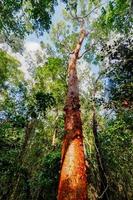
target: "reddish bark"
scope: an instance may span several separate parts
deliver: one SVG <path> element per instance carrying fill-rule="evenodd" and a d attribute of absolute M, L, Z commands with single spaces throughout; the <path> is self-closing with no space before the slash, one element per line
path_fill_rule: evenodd
<path fill-rule="evenodd" d="M 68 90 L 65 108 L 64 107 L 65 115 L 65 128 L 66 134 L 64 138 L 62 150 L 62 166 L 61 170 L 59 186 L 58 191 L 58 200 L 87 200 L 87 184 L 86 169 L 84 153 L 83 148 L 83 144 L 82 125 L 80 115 L 79 93 L 78 82 L 76 67 L 77 60 L 78 58 L 82 43 L 86 35 L 85 31 L 83 30 L 82 29 L 78 43 L 70 59 L 68 67 Z"/>

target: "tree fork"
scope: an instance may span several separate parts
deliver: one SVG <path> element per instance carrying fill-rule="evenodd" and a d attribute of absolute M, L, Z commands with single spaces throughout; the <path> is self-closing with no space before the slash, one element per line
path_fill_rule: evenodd
<path fill-rule="evenodd" d="M 86 169 L 84 152 L 83 147 L 83 143 L 82 126 L 80 114 L 79 92 L 78 81 L 76 66 L 79 55 L 79 52 L 81 48 L 83 41 L 86 36 L 86 31 L 82 29 L 80 32 L 80 37 L 75 49 L 73 53 L 70 58 L 68 66 L 68 91 L 66 100 L 66 104 L 64 109 L 65 113 L 65 128 L 66 134 L 64 138 L 62 149 L 62 164 L 59 184 L 58 193 L 58 200 L 87 200 L 87 184 Z"/>

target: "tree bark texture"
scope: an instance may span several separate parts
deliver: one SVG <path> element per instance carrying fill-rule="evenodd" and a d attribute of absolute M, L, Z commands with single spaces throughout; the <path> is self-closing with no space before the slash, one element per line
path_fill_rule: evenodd
<path fill-rule="evenodd" d="M 80 35 L 80 37 L 75 49 L 69 61 L 68 70 L 68 90 L 65 108 L 64 107 L 65 115 L 65 128 L 66 134 L 63 141 L 62 152 L 62 164 L 59 184 L 58 193 L 58 200 L 87 200 L 87 184 L 86 169 L 84 152 L 83 147 L 82 122 L 81 124 L 80 110 L 79 95 L 78 79 L 77 75 L 76 66 L 77 60 L 79 56 L 79 52 L 81 48 L 83 41 L 86 36 L 86 32 L 83 30 L 81 30 Z"/>

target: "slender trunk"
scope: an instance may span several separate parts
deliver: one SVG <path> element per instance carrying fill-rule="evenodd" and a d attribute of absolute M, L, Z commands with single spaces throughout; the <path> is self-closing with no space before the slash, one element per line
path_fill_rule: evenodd
<path fill-rule="evenodd" d="M 25 128 L 25 134 L 23 143 L 21 149 L 18 159 L 20 163 L 22 163 L 24 158 L 25 153 L 28 146 L 28 144 L 30 140 L 32 134 L 35 128 L 36 119 L 32 119 L 29 123 L 28 122 Z"/>
<path fill-rule="evenodd" d="M 52 138 L 52 143 L 53 151 L 55 149 L 56 145 L 56 139 L 58 132 L 58 108 L 55 110 L 56 114 L 55 125 L 54 132 Z"/>
<path fill-rule="evenodd" d="M 68 69 L 68 90 L 65 108 L 64 107 L 65 115 L 65 128 L 66 134 L 64 138 L 62 150 L 62 165 L 59 184 L 58 193 L 58 200 L 87 200 L 87 181 L 86 172 L 85 159 L 83 147 L 82 122 L 81 124 L 80 112 L 79 95 L 78 80 L 77 76 L 76 65 L 79 54 L 81 47 L 83 41 L 86 36 L 86 33 L 83 29 L 80 34 L 80 37 L 73 54 L 72 55 L 69 62 Z"/>
<path fill-rule="evenodd" d="M 100 179 L 100 193 L 101 199 L 105 200 L 109 200 L 108 199 L 107 189 L 108 185 L 106 176 L 104 164 L 101 153 L 99 141 L 98 137 L 97 128 L 97 122 L 95 108 L 93 110 L 93 132 L 95 141 L 96 151 L 96 155 L 98 167 Z"/>
<path fill-rule="evenodd" d="M 56 145 L 55 139 L 56 137 L 57 129 L 56 129 L 52 137 L 52 146 L 55 147 Z"/>
<path fill-rule="evenodd" d="M 28 146 L 28 144 L 30 140 L 32 133 L 33 132 L 35 127 L 35 123 L 36 119 L 32 119 L 29 123 L 28 122 L 25 128 L 25 132 L 24 141 L 22 145 L 20 153 L 18 157 L 18 161 L 20 165 L 21 166 L 22 166 L 24 161 L 26 150 Z M 14 200 L 16 197 L 17 194 L 18 196 L 17 192 L 19 187 L 21 176 L 20 172 L 18 171 L 15 175 L 16 178 L 15 181 L 12 186 L 13 188 L 12 192 L 11 193 L 10 200 Z M 29 191 L 30 191 L 29 187 L 28 190 L 29 190 L 28 192 L 29 194 L 27 195 L 30 195 Z"/>

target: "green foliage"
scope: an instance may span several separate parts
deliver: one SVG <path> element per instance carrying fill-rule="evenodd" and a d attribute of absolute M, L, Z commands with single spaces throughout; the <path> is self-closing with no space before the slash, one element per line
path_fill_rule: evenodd
<path fill-rule="evenodd" d="M 56 106 L 62 106 L 63 99 L 58 92 L 64 92 L 64 88 L 66 87 L 65 78 L 65 71 L 64 62 L 58 58 L 49 58 L 47 64 L 46 62 L 44 73 L 37 68 L 38 75 L 36 81 L 36 86 L 29 88 L 25 80 L 22 80 L 17 83 L 11 81 L 16 79 L 20 71 L 18 69 L 19 66 L 17 61 L 4 52 L 3 53 L 3 68 L 7 62 L 7 69 L 15 63 L 14 69 L 9 70 L 9 76 L 5 69 L 3 69 L 3 84 L 1 84 L 1 88 L 4 92 L 2 93 L 3 97 L 1 102 L 0 121 L 1 125 L 0 130 L 1 133 L 0 138 L 0 142 L 2 146 L 0 153 L 1 155 L 1 180 L 2 186 L 0 192 L 0 198 L 6 199 L 20 199 L 18 200 L 33 198 L 38 194 L 38 190 L 42 190 L 39 194 L 47 195 L 46 190 L 41 189 L 42 185 L 41 174 L 45 173 L 42 166 L 45 165 L 42 161 L 45 156 L 51 151 L 51 145 L 54 131 L 57 129 L 56 134 L 56 146 L 52 147 L 58 149 L 60 146 L 60 139 L 62 136 L 64 127 L 62 113 L 60 115 L 54 111 L 47 113 L 47 109 L 52 109 Z M 56 168 L 57 157 L 59 159 L 59 153 L 52 152 L 50 157 L 45 159 L 44 162 L 48 160 L 48 164 L 46 164 L 46 177 L 45 182 L 47 190 L 49 186 L 48 184 L 54 184 L 53 193 L 49 193 L 48 198 L 55 198 L 57 190 L 57 176 L 54 174 L 59 171 L 59 162 Z M 21 152 L 24 144 L 26 133 L 26 127 L 30 127 L 33 119 L 37 121 L 34 125 L 35 130 L 31 129 L 32 131 L 24 150 Z M 37 190 L 32 190 L 32 186 L 36 183 L 36 173 L 38 173 L 39 179 Z M 55 170 L 50 174 L 47 167 L 51 161 L 51 170 Z M 49 85 L 49 89 L 48 91 L 44 81 L 44 86 L 41 84 L 44 76 L 47 86 Z M 10 74 L 11 70 L 14 70 L 12 75 L 10 80 Z M 3 87 L 5 83 L 8 83 L 5 88 Z M 56 113 L 60 116 L 57 119 Z M 23 158 L 18 157 L 23 154 Z M 10 187 L 14 188 L 11 192 Z M 17 166 L 16 163 L 16 157 L 17 159 Z"/>
<path fill-rule="evenodd" d="M 51 33 L 50 35 L 52 40 L 54 43 L 56 50 L 56 52 L 60 55 L 61 59 L 62 57 L 65 61 L 68 60 L 69 55 L 73 50 L 77 41 L 79 35 L 76 30 L 76 27 L 74 32 L 73 30 L 72 32 L 72 28 L 74 25 L 70 23 L 66 23 L 66 21 L 60 21 L 60 22 L 53 26 L 52 25 Z M 65 13 L 66 17 L 66 20 L 70 20 L 68 16 L 68 12 Z"/>
<path fill-rule="evenodd" d="M 0 66 L 0 87 L 2 87 L 4 85 L 5 81 L 13 82 L 17 83 L 19 79 L 23 78 L 22 77 L 22 72 L 19 70 L 20 64 L 17 60 L 5 52 L 6 51 L 0 50 L 0 61 L 1 59 Z"/>
<path fill-rule="evenodd" d="M 51 106 L 55 105 L 55 100 L 51 94 L 47 94 L 40 92 L 36 93 L 36 98 L 37 104 L 36 102 L 38 112 L 41 111 L 43 111 L 45 113 L 47 108 L 49 107 L 53 107 Z"/>
<path fill-rule="evenodd" d="M 94 22 L 93 28 L 99 31 L 98 38 L 103 38 L 107 37 L 110 33 L 110 31 L 117 31 L 121 33 L 125 33 L 127 34 L 130 30 L 132 26 L 132 16 L 130 12 L 130 1 L 128 0 L 112 0 L 111 2 L 110 0 L 106 8 L 102 7 L 101 14 L 101 15 L 95 23 Z"/>
<path fill-rule="evenodd" d="M 50 57 L 44 66 L 40 67 L 37 68 L 36 73 L 36 87 L 38 91 L 41 91 L 42 89 L 47 92 L 52 94 L 55 99 L 56 103 L 58 104 L 62 102 L 64 102 L 64 96 L 66 88 L 66 71 L 64 61 L 59 58 L 52 58 Z"/>
<path fill-rule="evenodd" d="M 108 45 L 108 46 L 104 48 L 104 54 L 107 54 L 106 59 L 106 63 L 108 58 L 109 68 L 109 69 L 106 75 L 106 79 L 107 77 L 109 82 L 108 87 L 108 93 L 110 105 L 112 108 L 117 109 L 119 110 L 123 108 L 127 109 L 132 107 L 133 102 L 132 101 L 133 98 L 132 93 L 133 87 L 132 83 L 133 71 L 132 67 L 133 63 L 133 52 L 132 43 L 133 43 L 131 38 L 123 39 L 125 38 L 121 37 L 119 39 L 114 41 L 112 45 Z"/>
<path fill-rule="evenodd" d="M 51 152 L 42 159 L 39 170 L 37 171 L 36 171 L 35 175 L 31 181 L 31 184 L 32 190 L 41 190 L 42 192 L 40 193 L 38 198 L 40 199 L 44 199 L 51 200 L 51 199 L 56 200 L 57 192 L 57 188 L 59 176 L 60 162 L 60 156 L 61 156 L 59 151 L 53 151 L 55 152 Z"/>
<path fill-rule="evenodd" d="M 6 199 L 6 196 L 8 192 L 8 190 L 11 184 L 12 178 L 14 173 L 17 169 L 17 164 L 18 163 L 14 164 L 18 155 L 21 143 L 22 135 L 23 135 L 23 131 L 24 130 L 20 129 L 13 128 L 10 122 L 6 122 L 8 123 L 2 124 L 0 126 L 0 147 L 1 145 L 0 152 L 0 180 L 1 184 L 0 193 L 0 198 Z"/>
<path fill-rule="evenodd" d="M 129 199 L 133 199 L 132 187 L 133 183 L 132 174 L 132 168 L 131 166 L 133 165 L 132 160 L 133 149 L 132 140 L 132 129 L 129 125 L 130 122 L 131 124 L 131 118 L 129 122 L 125 122 L 125 118 L 127 118 L 127 116 L 122 115 L 118 115 L 116 119 L 112 120 L 107 124 L 105 132 L 100 133 L 100 138 L 103 156 L 104 156 L 104 161 L 106 165 L 107 174 L 109 182 L 110 198 L 111 199 L 113 199 L 117 197 L 117 199 L 124 199 L 126 198 L 125 194 Z"/>
<path fill-rule="evenodd" d="M 19 35 L 19 37 L 23 37 L 25 34 L 37 29 L 41 32 L 45 29 L 47 30 L 50 28 L 51 20 L 51 13 L 53 13 L 55 4 L 58 3 L 54 0 L 41 0 L 37 1 L 33 0 L 23 1 L 19 0 L 14 2 L 13 0 L 9 1 L 5 0 L 0 2 L 0 8 L 1 12 L 0 19 L 0 32 L 3 32 L 7 37 L 7 41 L 8 39 L 8 35 L 12 33 L 12 31 L 15 35 Z"/>

